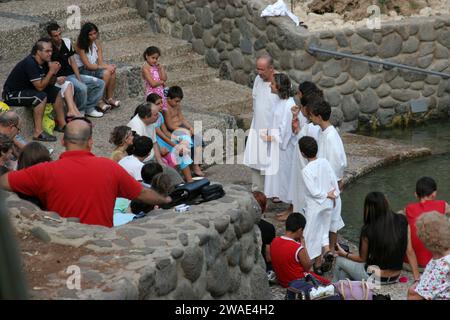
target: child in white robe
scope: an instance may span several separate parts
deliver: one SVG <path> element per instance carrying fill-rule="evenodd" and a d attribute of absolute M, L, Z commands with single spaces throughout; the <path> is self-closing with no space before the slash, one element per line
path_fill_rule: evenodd
<path fill-rule="evenodd" d="M 313 101 L 311 105 L 311 119 L 313 123 L 320 126 L 321 130 L 318 139 L 318 157 L 321 158 L 327 159 L 331 166 L 338 180 L 339 190 L 342 192 L 344 171 L 347 166 L 347 160 L 342 140 L 334 126 L 330 123 L 331 109 L 330 105 L 324 100 Z M 329 239 L 330 239 L 330 249 L 334 256 L 337 240 L 337 232 L 345 226 L 341 216 L 341 204 L 339 200 L 332 214 Z"/>
<path fill-rule="evenodd" d="M 307 221 L 306 227 L 304 233 L 306 247 L 311 259 L 314 259 L 314 272 L 320 275 L 332 268 L 329 264 L 325 270 L 322 266 L 325 267 L 325 263 L 322 263 L 322 253 L 325 252 L 325 254 L 329 252 L 329 246 L 328 241 L 324 244 L 323 239 L 328 237 L 331 221 L 332 213 L 336 202 L 339 198 L 339 189 L 336 176 L 328 161 L 322 158 L 317 158 L 317 143 L 315 139 L 311 137 L 306 136 L 299 139 L 299 148 L 303 157 L 307 159 L 308 163 L 302 171 L 302 175 L 305 187 L 305 217 Z"/>

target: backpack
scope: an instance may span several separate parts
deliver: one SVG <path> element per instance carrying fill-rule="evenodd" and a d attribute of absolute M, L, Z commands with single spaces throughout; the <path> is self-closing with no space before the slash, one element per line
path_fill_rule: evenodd
<path fill-rule="evenodd" d="M 304 278 L 296 279 L 289 283 L 287 290 L 285 299 L 288 300 L 342 300 L 341 295 L 335 289 L 333 285 L 326 286 L 329 290 L 327 295 L 317 298 L 311 297 L 311 292 L 313 289 L 324 288 L 326 287 L 319 281 L 310 274 L 306 274 Z"/>
<path fill-rule="evenodd" d="M 172 191 L 169 195 L 172 199 L 171 203 L 161 206 L 163 209 L 167 209 L 171 208 L 180 204 L 186 204 L 193 200 L 201 194 L 202 188 L 209 186 L 210 182 L 208 179 L 204 178 L 203 179 L 192 181 L 194 182 L 184 183 L 176 186 L 174 191 Z"/>

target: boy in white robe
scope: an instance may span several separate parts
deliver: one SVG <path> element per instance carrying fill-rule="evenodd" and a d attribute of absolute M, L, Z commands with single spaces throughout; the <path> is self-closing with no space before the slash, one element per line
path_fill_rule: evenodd
<path fill-rule="evenodd" d="M 321 130 L 318 139 L 318 157 L 321 158 L 327 159 L 331 166 L 338 180 L 339 190 L 342 191 L 343 183 L 344 171 L 347 166 L 347 160 L 342 140 L 334 126 L 330 123 L 331 109 L 330 105 L 324 100 L 311 102 L 311 119 L 313 123 L 320 126 Z M 341 216 L 341 202 L 338 201 L 332 215 L 329 239 L 331 253 L 334 255 L 337 241 L 337 232 L 345 226 Z M 326 241 L 324 237 L 324 242 Z"/>
<path fill-rule="evenodd" d="M 303 157 L 307 159 L 308 163 L 302 171 L 302 175 L 305 186 L 305 215 L 307 222 L 304 234 L 306 247 L 309 253 L 311 259 L 314 259 L 314 271 L 320 275 L 329 270 L 329 265 L 327 270 L 322 270 L 322 252 L 329 252 L 329 243 L 323 243 L 323 238 L 328 238 L 330 227 L 332 213 L 337 199 L 339 199 L 339 189 L 336 176 L 328 161 L 323 158 L 317 158 L 317 143 L 314 138 L 306 136 L 299 139 L 299 148 Z"/>

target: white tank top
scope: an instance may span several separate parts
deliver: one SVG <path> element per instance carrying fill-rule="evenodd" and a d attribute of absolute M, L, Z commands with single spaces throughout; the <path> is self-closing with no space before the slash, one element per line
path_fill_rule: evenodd
<path fill-rule="evenodd" d="M 90 48 L 88 52 L 86 52 L 87 57 L 90 64 L 97 64 L 98 58 L 98 49 L 95 43 L 95 41 Z M 79 55 L 77 54 L 75 54 L 75 59 L 78 67 L 80 67 L 84 66 L 84 65 Z"/>

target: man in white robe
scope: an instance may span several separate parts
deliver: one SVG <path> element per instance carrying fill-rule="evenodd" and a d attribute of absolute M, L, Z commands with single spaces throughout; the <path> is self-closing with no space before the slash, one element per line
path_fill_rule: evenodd
<path fill-rule="evenodd" d="M 252 169 L 252 191 L 264 191 L 264 171 L 268 166 L 270 162 L 270 158 L 269 151 L 270 145 L 260 138 L 261 134 L 266 134 L 272 122 L 273 107 L 275 102 L 278 97 L 271 92 L 270 85 L 274 75 L 273 59 L 269 56 L 265 55 L 257 59 L 256 64 L 256 69 L 258 74 L 254 81 L 253 92 L 253 117 L 247 141 L 244 155 L 243 164 Z"/>
<path fill-rule="evenodd" d="M 339 135 L 335 127 L 329 121 L 331 114 L 331 106 L 324 100 L 322 101 L 317 101 L 312 103 L 311 110 L 311 118 L 312 122 L 320 126 L 321 130 L 318 139 L 318 157 L 321 158 L 327 159 L 331 166 L 338 180 L 339 190 L 342 191 L 343 183 L 344 171 L 347 166 L 347 160 L 342 140 Z M 330 240 L 330 249 L 334 255 L 337 239 L 337 232 L 345 226 L 341 216 L 341 203 L 338 201 L 333 211 L 331 220 L 329 240 Z"/>
<path fill-rule="evenodd" d="M 332 213 L 337 199 L 339 199 L 339 190 L 336 177 L 328 161 L 322 158 L 317 158 L 317 142 L 311 137 L 305 136 L 300 139 L 299 143 L 299 147 L 303 156 L 308 160 L 308 163 L 302 171 L 302 175 L 305 186 L 305 215 L 307 222 L 304 235 L 305 237 L 305 243 L 311 259 L 315 259 L 315 271 L 322 265 L 321 261 L 322 251 L 326 252 L 330 251 L 328 242 L 324 244 L 322 239 L 328 238 L 330 227 Z"/>

